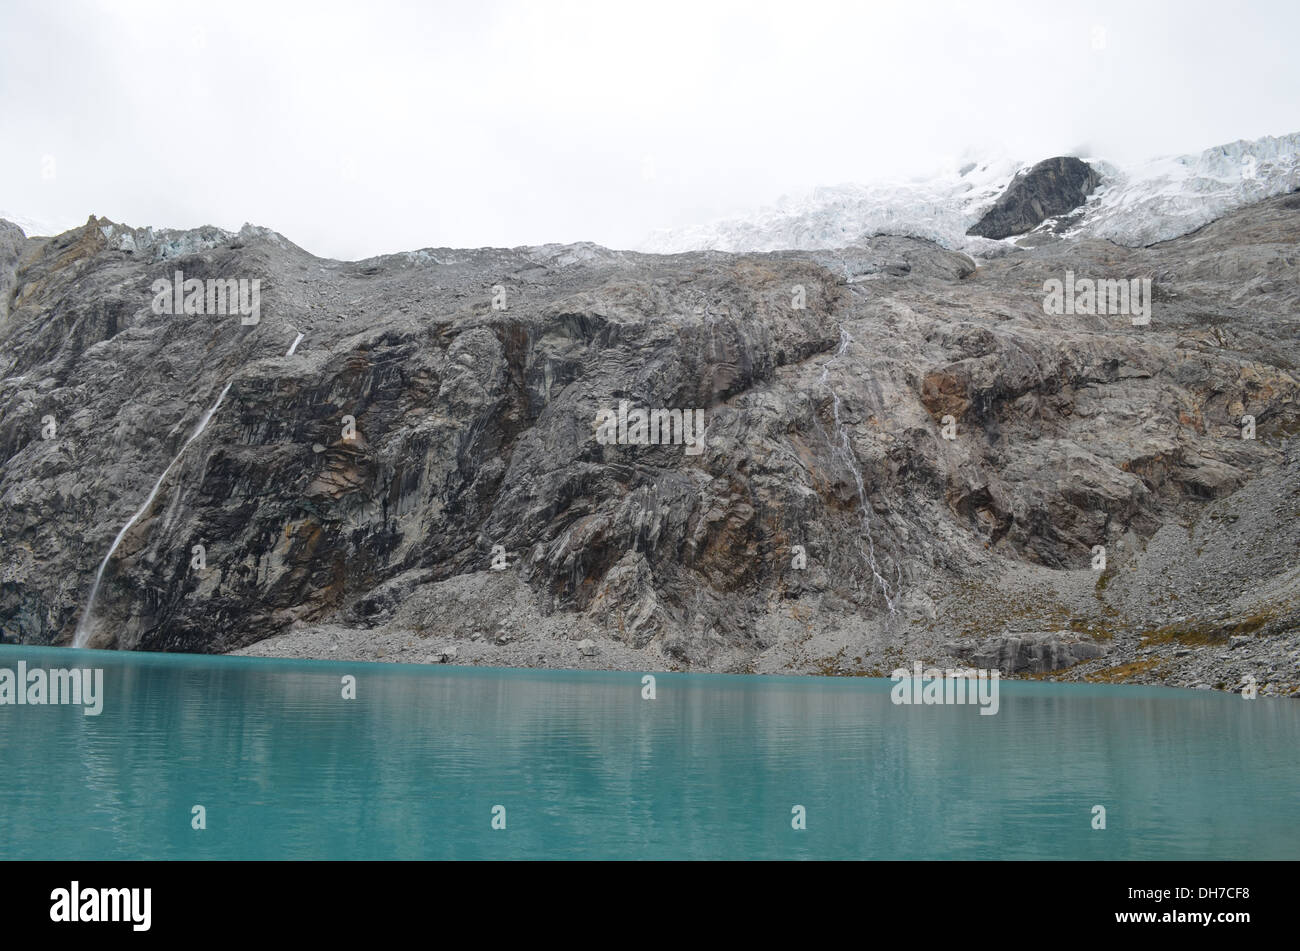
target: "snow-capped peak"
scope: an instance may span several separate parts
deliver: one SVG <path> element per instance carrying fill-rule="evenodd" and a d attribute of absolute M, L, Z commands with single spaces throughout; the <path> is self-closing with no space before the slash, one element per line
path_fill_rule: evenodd
<path fill-rule="evenodd" d="M 29 217 L 13 214 L 0 209 L 0 220 L 6 220 L 16 225 L 22 229 L 26 237 L 45 237 L 59 234 L 78 225 L 74 224 L 67 227 L 60 227 Z"/>
<path fill-rule="evenodd" d="M 655 232 L 639 250 L 664 253 L 711 249 L 725 251 L 818 250 L 846 246 L 873 234 L 906 235 L 929 239 L 947 248 L 978 254 L 1003 253 L 1015 239 L 996 241 L 965 234 L 1018 173 L 1032 164 L 1001 159 L 966 164 L 921 182 L 820 187 L 749 215 L 686 229 Z M 1141 246 L 1185 234 L 1237 207 L 1300 188 L 1300 133 L 1216 146 L 1199 154 L 1161 158 L 1128 169 L 1086 156 L 1102 177 L 1102 183 L 1085 204 L 1082 218 L 1068 235 L 1103 238 L 1128 246 Z"/>
<path fill-rule="evenodd" d="M 926 180 L 869 184 L 847 184 L 817 187 L 804 194 L 784 198 L 755 214 L 681 230 L 655 232 L 639 249 L 659 254 L 698 250 L 763 251 L 786 249 L 816 250 L 847 246 L 865 235 L 877 233 L 923 237 L 952 248 L 995 248 L 999 242 L 964 235 L 982 208 L 992 203 L 1017 172 L 1029 167 L 1026 163 L 1003 158 L 966 163 Z"/>

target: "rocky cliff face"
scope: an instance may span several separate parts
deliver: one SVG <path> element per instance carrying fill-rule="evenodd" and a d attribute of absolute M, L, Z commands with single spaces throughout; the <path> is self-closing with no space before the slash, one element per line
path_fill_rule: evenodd
<path fill-rule="evenodd" d="M 540 665 L 873 673 L 904 663 L 989 657 L 1009 671 L 1069 668 L 1062 675 L 1235 686 L 1248 674 L 1273 693 L 1297 689 L 1297 456 L 1286 440 L 1297 429 L 1297 197 L 1284 196 L 1238 211 L 1184 238 L 1138 250 L 1092 241 L 1059 241 L 982 262 L 917 239 L 880 237 L 837 251 L 648 256 L 583 245 L 472 251 L 433 249 L 351 263 L 318 259 L 267 230 L 151 232 L 99 220 L 49 240 L 0 225 L 0 624 L 9 641 L 71 643 L 127 649 L 270 652 Z M 1149 282 L 1149 324 L 1090 305 L 1080 281 L 1129 282 Z M 210 304 L 207 281 L 259 281 L 259 322 Z M 157 282 L 177 279 L 205 281 L 191 313 L 159 313 Z M 1050 280 L 1070 288 L 1068 313 L 1044 305 Z M 697 411 L 705 421 L 701 448 L 680 436 Z M 638 411 L 667 411 L 640 428 Z"/>

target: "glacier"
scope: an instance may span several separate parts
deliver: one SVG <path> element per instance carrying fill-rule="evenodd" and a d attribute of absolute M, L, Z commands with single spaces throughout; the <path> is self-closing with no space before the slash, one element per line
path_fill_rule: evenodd
<path fill-rule="evenodd" d="M 1006 254 L 1027 236 L 997 241 L 965 234 L 1017 175 L 1033 163 L 999 158 L 970 163 L 923 181 L 846 184 L 815 188 L 805 194 L 786 198 L 754 213 L 688 228 L 660 230 L 650 235 L 637 250 L 655 253 L 700 251 L 759 252 L 781 250 L 826 250 L 850 245 L 877 233 L 928 239 L 945 248 L 984 257 Z M 1082 217 L 1065 232 L 1066 237 L 1104 239 L 1129 247 L 1145 246 L 1187 234 L 1233 209 L 1300 188 L 1300 133 L 1215 146 L 1198 154 L 1162 157 L 1127 168 L 1096 157 L 1079 156 L 1099 170 L 1103 180 L 1084 205 Z M 1058 224 L 1049 218 L 1031 236 Z"/>

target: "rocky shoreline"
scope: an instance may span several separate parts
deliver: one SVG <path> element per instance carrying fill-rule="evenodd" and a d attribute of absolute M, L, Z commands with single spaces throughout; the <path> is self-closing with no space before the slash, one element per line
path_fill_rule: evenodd
<path fill-rule="evenodd" d="M 971 666 L 998 670 L 1005 679 L 1151 685 L 1241 693 L 1253 686 L 1256 696 L 1300 698 L 1300 633 L 1294 621 L 1300 559 L 1286 560 L 1300 545 L 1300 441 L 1291 440 L 1269 495 L 1252 483 L 1208 509 L 1190 527 L 1172 526 L 1146 542 L 1130 539 L 1139 550 L 1128 556 L 1121 544 L 1110 570 L 1049 571 L 1013 564 L 1004 566 L 999 585 L 963 585 L 947 601 L 913 597 L 894 627 L 883 632 L 846 613 L 790 610 L 768 616 L 764 627 L 776 645 L 756 654 L 734 653 L 706 669 L 722 673 L 835 676 L 888 676 L 896 668 Z M 241 656 L 547 669 L 577 669 L 639 672 L 696 670 L 655 643 L 637 650 L 595 616 L 545 615 L 538 611 L 532 592 L 513 575 L 487 571 L 450 579 L 425 603 L 400 612 L 401 623 L 373 628 L 296 623 L 291 630 L 232 652 Z M 1194 618 L 1178 613 L 1176 591 L 1193 589 L 1228 606 L 1243 593 L 1232 586 L 1255 572 L 1270 579 L 1252 614 L 1223 608 Z M 1239 539 L 1214 546 L 1221 525 L 1228 520 L 1259 540 L 1243 564 Z M 1164 569 L 1159 589 L 1148 591 L 1135 582 L 1152 562 Z M 1140 622 L 1137 627 L 1115 623 L 1117 615 Z M 1217 591 L 1204 590 L 1205 579 L 1219 579 Z M 944 615 L 965 619 L 957 625 L 939 622 Z M 1283 566 L 1277 576 L 1268 576 L 1269 566 Z"/>

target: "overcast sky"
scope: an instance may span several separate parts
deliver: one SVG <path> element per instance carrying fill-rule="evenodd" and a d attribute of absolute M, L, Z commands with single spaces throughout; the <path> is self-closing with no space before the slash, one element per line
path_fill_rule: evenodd
<path fill-rule="evenodd" d="M 315 254 L 347 258 L 432 246 L 479 247 L 590 240 L 615 247 L 637 246 L 648 232 L 740 213 L 817 185 L 927 174 L 969 151 L 1006 154 L 1029 161 L 1063 153 L 1099 155 L 1123 162 L 1300 130 L 1300 2 L 1025 2 L 672 2 L 305 2 L 88 2 L 0 0 L 0 209 L 63 227 L 95 214 L 137 226 L 267 225 Z"/>

